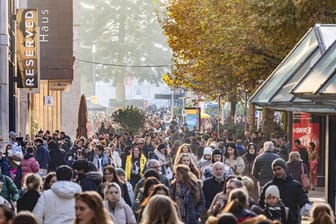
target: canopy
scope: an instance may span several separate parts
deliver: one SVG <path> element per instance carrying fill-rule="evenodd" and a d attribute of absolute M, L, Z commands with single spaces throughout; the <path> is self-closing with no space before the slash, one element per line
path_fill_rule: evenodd
<path fill-rule="evenodd" d="M 274 108 L 278 110 L 298 111 L 302 111 L 320 113 L 336 113 L 336 104 L 317 99 L 315 100 L 310 97 L 304 98 L 296 87 L 305 79 L 305 87 L 310 88 L 311 86 L 310 92 L 316 92 L 316 86 L 327 78 L 316 81 L 316 71 L 314 79 L 308 78 L 316 65 L 324 58 L 329 61 L 332 54 L 331 52 L 334 47 L 336 39 L 336 25 L 323 25 L 317 24 L 307 32 L 280 64 L 251 97 L 249 100 L 258 106 Z M 323 71 L 325 77 L 329 77 L 333 74 L 334 70 L 331 69 L 331 66 L 321 69 L 321 64 L 318 71 Z"/>

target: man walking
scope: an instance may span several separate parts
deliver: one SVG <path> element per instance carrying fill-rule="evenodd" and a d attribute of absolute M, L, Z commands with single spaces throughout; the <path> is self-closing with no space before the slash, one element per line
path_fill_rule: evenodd
<path fill-rule="evenodd" d="M 301 184 L 290 176 L 287 171 L 287 166 L 286 161 L 281 158 L 277 158 L 279 159 L 274 160 L 272 164 L 272 169 L 274 177 L 271 181 L 267 183 L 263 189 L 261 194 L 259 203 L 261 207 L 265 208 L 265 193 L 267 189 L 270 185 L 276 185 L 279 189 L 280 193 L 280 197 L 282 201 L 289 210 L 288 218 L 286 224 L 301 224 L 301 218 L 300 209 L 304 207 L 308 210 L 312 207 L 310 203 L 307 195 L 304 191 Z"/>
<path fill-rule="evenodd" d="M 57 168 L 56 172 L 57 182 L 52 185 L 51 189 L 44 191 L 39 198 L 38 201 L 33 210 L 33 214 L 34 213 L 38 219 L 39 224 L 68 224 L 72 223 L 75 216 L 75 194 L 83 192 L 79 184 L 72 182 L 73 171 L 70 167 L 66 165 L 62 165 Z"/>

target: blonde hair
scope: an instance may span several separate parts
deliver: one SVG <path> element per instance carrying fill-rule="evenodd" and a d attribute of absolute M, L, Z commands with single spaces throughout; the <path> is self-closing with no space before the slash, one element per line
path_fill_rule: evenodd
<path fill-rule="evenodd" d="M 247 176 L 243 176 L 241 179 L 242 182 L 244 186 L 248 192 L 249 193 L 253 191 L 254 187 L 254 183 L 253 179 Z"/>
<path fill-rule="evenodd" d="M 143 224 L 182 224 L 182 223 L 179 218 L 177 213 L 177 209 L 173 201 L 168 196 L 162 195 L 154 195 L 149 201 L 143 212 L 143 217 L 140 223 Z M 160 209 L 157 208 L 162 208 Z"/>
<path fill-rule="evenodd" d="M 290 162 L 299 161 L 301 160 L 301 157 L 299 152 L 293 151 L 295 152 L 290 152 L 289 155 L 289 160 Z"/>
<path fill-rule="evenodd" d="M 42 183 L 42 178 L 37 174 L 29 173 L 24 176 L 24 188 L 28 190 L 34 190 L 39 191 L 41 189 Z"/>

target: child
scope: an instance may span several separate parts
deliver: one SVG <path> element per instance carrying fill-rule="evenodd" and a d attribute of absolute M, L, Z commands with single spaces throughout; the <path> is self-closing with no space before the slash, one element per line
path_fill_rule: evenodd
<path fill-rule="evenodd" d="M 267 187 L 265 195 L 265 208 L 263 212 L 264 215 L 269 219 L 274 220 L 278 220 L 282 223 L 286 223 L 288 215 L 288 210 L 289 210 L 282 202 L 280 198 L 279 188 L 275 185 L 271 185 Z"/>

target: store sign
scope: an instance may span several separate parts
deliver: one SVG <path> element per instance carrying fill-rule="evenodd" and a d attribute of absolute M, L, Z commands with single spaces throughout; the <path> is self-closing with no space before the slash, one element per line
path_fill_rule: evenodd
<path fill-rule="evenodd" d="M 38 29 L 38 14 L 36 9 L 18 9 L 17 14 L 17 18 L 16 27 L 17 31 L 16 35 L 17 45 L 17 55 L 18 75 L 18 79 L 17 88 L 27 88 L 31 90 L 39 87 L 39 53 L 38 48 L 39 44 Z"/>
<path fill-rule="evenodd" d="M 73 0 L 30 0 L 26 2 L 28 8 L 34 8 L 38 9 L 39 21 L 40 60 L 40 73 L 41 80 L 73 80 L 73 64 L 74 60 L 73 53 Z"/>

